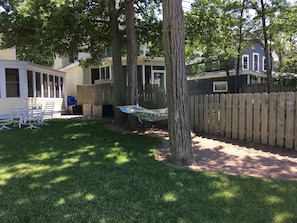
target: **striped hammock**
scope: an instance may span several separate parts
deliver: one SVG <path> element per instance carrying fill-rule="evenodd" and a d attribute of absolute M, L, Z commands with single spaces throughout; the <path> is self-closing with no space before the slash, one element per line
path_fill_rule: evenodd
<path fill-rule="evenodd" d="M 165 120 L 168 118 L 168 110 L 167 108 L 161 109 L 147 109 L 142 107 L 138 105 L 128 105 L 126 106 L 118 106 L 118 107 L 123 113 L 130 114 L 137 117 L 138 119 L 150 122 L 153 122 Z"/>

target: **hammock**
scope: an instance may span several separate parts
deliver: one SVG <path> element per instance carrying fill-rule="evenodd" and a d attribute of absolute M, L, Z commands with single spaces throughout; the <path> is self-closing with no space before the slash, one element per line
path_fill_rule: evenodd
<path fill-rule="evenodd" d="M 138 105 L 128 105 L 126 106 L 118 106 L 118 107 L 123 113 L 130 114 L 137 117 L 138 119 L 150 122 L 153 122 L 165 120 L 168 118 L 168 110 L 167 108 L 161 109 L 147 109 L 142 107 Z"/>

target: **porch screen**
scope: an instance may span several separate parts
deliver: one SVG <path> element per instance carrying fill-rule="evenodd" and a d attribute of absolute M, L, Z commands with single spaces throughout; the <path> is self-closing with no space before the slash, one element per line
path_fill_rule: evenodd
<path fill-rule="evenodd" d="M 19 70 L 17 69 L 11 69 L 7 68 L 5 69 L 6 79 L 6 96 L 9 97 L 20 97 L 19 79 Z"/>

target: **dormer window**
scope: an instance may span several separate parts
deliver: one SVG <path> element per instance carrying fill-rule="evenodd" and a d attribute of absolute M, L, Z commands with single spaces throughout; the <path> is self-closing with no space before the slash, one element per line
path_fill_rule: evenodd
<path fill-rule="evenodd" d="M 259 69 L 259 54 L 257 53 L 253 53 L 253 70 L 258 71 Z"/>
<path fill-rule="evenodd" d="M 248 70 L 249 68 L 249 59 L 248 55 L 243 55 L 242 58 L 242 70 Z"/>

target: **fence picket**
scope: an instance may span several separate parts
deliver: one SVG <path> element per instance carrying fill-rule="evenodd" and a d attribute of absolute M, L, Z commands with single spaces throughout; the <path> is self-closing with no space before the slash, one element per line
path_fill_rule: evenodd
<path fill-rule="evenodd" d="M 209 118 L 208 117 L 209 122 L 209 132 L 210 134 L 214 134 L 214 95 L 212 94 L 210 95 L 209 96 L 208 110 L 209 114 L 208 116 Z"/>
<path fill-rule="evenodd" d="M 284 147 L 285 143 L 284 144 L 285 120 L 285 93 L 282 92 L 277 94 L 277 131 L 277 146 L 282 147 Z"/>
<path fill-rule="evenodd" d="M 192 130 L 196 131 L 195 126 L 195 97 L 190 97 L 189 99 L 190 109 L 189 107 L 190 113 L 190 126 Z"/>
<path fill-rule="evenodd" d="M 293 149 L 293 145 L 294 127 L 294 103 L 295 99 L 294 94 L 293 92 L 287 92 L 286 95 L 286 116 L 285 135 L 285 147 L 291 149 Z"/>
<path fill-rule="evenodd" d="M 262 93 L 261 96 L 261 114 L 260 118 L 261 120 L 260 124 L 261 124 L 260 128 L 261 134 L 261 143 L 263 144 L 267 144 L 268 142 L 268 94 L 266 93 Z"/>
<path fill-rule="evenodd" d="M 294 105 L 295 109 L 295 123 L 294 121 L 295 125 L 294 123 L 295 126 L 294 131 L 295 129 L 294 140 L 294 148 L 297 152 L 297 96 L 295 92 L 295 107 Z"/>
<path fill-rule="evenodd" d="M 253 98 L 251 93 L 247 93 L 246 96 L 246 140 L 250 142 L 252 142 L 253 138 Z"/>
<path fill-rule="evenodd" d="M 226 96 L 225 94 L 221 94 L 220 97 L 220 103 L 219 107 L 220 111 L 219 115 L 220 123 L 219 132 L 221 136 L 225 136 L 226 128 L 225 130 L 226 126 L 226 108 L 225 104 L 226 100 Z"/>
<path fill-rule="evenodd" d="M 199 96 L 198 95 L 194 96 L 195 101 L 194 99 L 195 113 L 195 115 L 194 113 L 195 119 L 194 128 L 196 132 L 198 131 L 199 127 L 199 114 L 200 116 L 199 109 Z"/>
<path fill-rule="evenodd" d="M 226 97 L 226 134 L 225 132 L 226 136 L 226 137 L 231 138 L 232 134 L 232 96 L 231 94 L 227 94 Z"/>
<path fill-rule="evenodd" d="M 215 95 L 214 96 L 214 134 L 217 135 L 219 134 L 219 95 L 217 94 Z"/>
<path fill-rule="evenodd" d="M 277 117 L 277 94 L 273 92 L 269 94 L 269 119 L 268 117 L 269 122 L 269 126 L 268 131 L 269 131 L 268 138 L 268 145 L 275 146 L 276 144 L 276 135 L 277 127 L 276 129 Z"/>
<path fill-rule="evenodd" d="M 232 138 L 234 139 L 238 139 L 238 134 L 239 130 L 238 128 L 239 108 L 238 106 L 239 102 L 239 96 L 240 95 L 236 94 L 231 95 L 233 96 L 232 101 Z"/>
<path fill-rule="evenodd" d="M 253 105 L 254 109 L 253 118 L 253 141 L 256 143 L 260 143 L 260 94 L 258 93 L 256 93 L 252 96 L 254 96 L 254 101 Z"/>
<path fill-rule="evenodd" d="M 204 108 L 203 112 L 204 116 L 203 114 L 204 120 L 204 133 L 209 133 L 209 119 L 208 115 L 209 117 L 208 106 L 208 101 L 209 95 L 204 95 L 204 106 L 203 110 Z"/>
<path fill-rule="evenodd" d="M 203 95 L 199 95 L 198 98 L 198 102 L 199 102 L 198 107 L 199 117 L 198 116 L 199 123 L 199 127 L 198 125 L 199 132 L 204 132 L 204 112 L 203 114 L 204 110 L 203 112 L 204 101 L 204 97 Z"/>
<path fill-rule="evenodd" d="M 239 97 L 239 129 L 238 127 L 239 133 L 239 140 L 245 140 L 246 123 L 245 121 L 246 117 L 245 109 L 246 107 L 246 95 L 244 94 L 240 94 Z"/>

